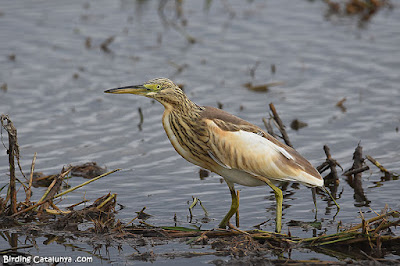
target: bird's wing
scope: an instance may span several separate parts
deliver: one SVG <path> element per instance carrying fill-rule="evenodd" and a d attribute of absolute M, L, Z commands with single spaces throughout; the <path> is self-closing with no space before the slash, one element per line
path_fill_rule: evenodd
<path fill-rule="evenodd" d="M 280 181 L 285 181 L 285 180 L 301 182 L 309 186 L 322 186 L 323 182 L 322 178 L 312 165 L 298 153 L 293 149 L 281 143 L 258 127 L 220 110 L 212 110 L 219 113 L 212 116 L 203 115 L 203 117 L 209 132 L 209 138 L 208 145 L 210 157 L 214 159 L 219 164 L 227 168 L 239 169 L 254 175 Z"/>

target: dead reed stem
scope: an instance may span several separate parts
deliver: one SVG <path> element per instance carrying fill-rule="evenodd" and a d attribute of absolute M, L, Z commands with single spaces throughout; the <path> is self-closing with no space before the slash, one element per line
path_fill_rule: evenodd
<path fill-rule="evenodd" d="M 79 185 L 69 189 L 65 190 L 65 191 L 54 196 L 54 199 L 62 196 L 77 189 L 86 185 L 99 179 L 115 172 L 120 170 L 122 169 L 117 169 L 113 170 L 104 174 L 98 176 L 83 183 Z"/>
<path fill-rule="evenodd" d="M 16 180 L 15 171 L 15 166 L 14 157 L 19 155 L 19 150 L 17 142 L 17 131 L 12 122 L 7 115 L 1 115 L 1 124 L 4 129 L 8 134 L 8 141 L 9 147 L 7 150 L 8 155 L 9 155 L 10 177 L 9 190 L 8 190 L 10 197 L 10 209 L 9 211 L 11 215 L 17 212 Z"/>
<path fill-rule="evenodd" d="M 26 194 L 26 198 L 25 202 L 30 202 L 30 199 L 32 195 L 32 191 L 31 191 L 33 179 L 33 175 L 36 161 L 37 153 L 35 152 L 33 157 L 31 166 L 30 175 L 29 183 L 28 188 Z"/>

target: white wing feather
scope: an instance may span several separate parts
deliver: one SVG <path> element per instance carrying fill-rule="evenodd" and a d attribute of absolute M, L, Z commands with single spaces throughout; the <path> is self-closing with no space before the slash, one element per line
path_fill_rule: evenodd
<path fill-rule="evenodd" d="M 244 171 L 255 176 L 259 176 L 273 180 L 284 181 L 297 181 L 310 186 L 322 186 L 323 180 L 315 177 L 305 172 L 303 167 L 297 163 L 295 158 L 287 151 L 266 138 L 257 134 L 250 132 L 241 130 L 237 131 L 225 131 L 219 128 L 213 121 L 209 120 L 209 124 L 212 133 L 209 145 L 210 149 L 210 156 L 220 165 L 228 169 L 235 169 Z"/>

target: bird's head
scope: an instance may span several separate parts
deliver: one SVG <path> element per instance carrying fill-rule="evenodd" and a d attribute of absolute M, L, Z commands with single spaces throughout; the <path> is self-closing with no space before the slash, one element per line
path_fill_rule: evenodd
<path fill-rule="evenodd" d="M 122 94 L 133 94 L 145 96 L 151 98 L 158 100 L 164 98 L 170 98 L 183 93 L 181 89 L 170 80 L 166 78 L 157 78 L 146 82 L 141 85 L 136 85 L 117 88 L 106 90 L 105 93 Z"/>
<path fill-rule="evenodd" d="M 149 98 L 153 98 L 163 104 L 165 108 L 169 109 L 180 110 L 188 110 L 189 107 L 198 107 L 197 105 L 189 100 L 181 89 L 170 80 L 166 78 L 157 78 L 146 82 L 141 85 L 128 86 L 106 90 L 105 93 L 122 94 L 132 94 L 141 95 Z"/>

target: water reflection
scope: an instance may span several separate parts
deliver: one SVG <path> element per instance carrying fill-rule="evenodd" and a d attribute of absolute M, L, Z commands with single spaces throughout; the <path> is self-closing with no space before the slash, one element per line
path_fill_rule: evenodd
<path fill-rule="evenodd" d="M 346 180 L 350 187 L 354 189 L 354 196 L 355 204 L 353 204 L 357 207 L 364 207 L 362 206 L 369 207 L 371 202 L 371 201 L 367 199 L 367 196 L 366 196 L 364 191 L 361 177 L 359 177 L 357 178 L 350 175 L 351 176 L 348 176 Z"/>

